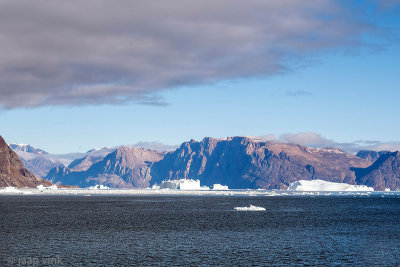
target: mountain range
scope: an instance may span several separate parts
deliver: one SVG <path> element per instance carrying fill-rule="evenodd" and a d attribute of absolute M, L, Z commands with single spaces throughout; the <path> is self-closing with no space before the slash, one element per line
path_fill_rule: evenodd
<path fill-rule="evenodd" d="M 349 169 L 353 167 L 364 168 L 370 165 L 368 161 L 335 148 L 317 149 L 291 144 L 258 141 L 245 137 L 233 137 L 222 140 L 211 138 L 205 138 L 200 142 L 192 140 L 184 143 L 174 152 L 167 154 L 161 161 L 154 163 L 151 173 L 152 177 L 152 183 L 160 183 L 163 179 L 190 178 L 194 179 L 198 178 L 205 185 L 209 186 L 215 183 L 227 185 L 231 188 L 247 188 L 286 189 L 291 182 L 303 179 L 307 180 L 318 179 L 336 182 L 342 182 L 352 184 L 356 183 L 355 172 Z"/>
<path fill-rule="evenodd" d="M 400 182 L 399 153 L 367 151 L 360 151 L 356 156 L 336 148 L 312 148 L 299 145 L 282 143 L 271 141 L 267 142 L 252 138 L 244 137 L 231 137 L 223 139 L 216 139 L 208 137 L 199 142 L 194 140 L 184 143 L 174 151 L 164 152 L 148 149 L 132 147 L 107 148 L 91 150 L 65 165 L 59 163 L 48 172 L 45 179 L 58 184 L 75 185 L 82 187 L 98 184 L 122 188 L 144 188 L 160 183 L 166 179 L 178 179 L 183 178 L 200 179 L 202 185 L 210 186 L 216 183 L 227 185 L 231 188 L 247 188 L 286 189 L 290 183 L 300 179 L 307 180 L 318 179 L 335 182 L 342 182 L 350 184 L 362 184 L 373 187 L 377 190 L 392 189 L 400 189 Z M 42 156 L 47 156 L 46 151 L 36 150 Z M 26 147 L 26 151 L 36 151 L 31 147 Z"/>
<path fill-rule="evenodd" d="M 93 149 L 85 153 L 54 154 L 51 154 L 41 149 L 38 149 L 26 144 L 10 144 L 9 146 L 17 153 L 20 159 L 26 168 L 36 175 L 42 178 L 46 177 L 50 170 L 61 165 L 65 165 L 72 169 L 80 171 L 85 170 L 92 164 L 103 159 L 105 156 L 115 150 L 115 148 L 109 148 Z"/>
<path fill-rule="evenodd" d="M 40 178 L 36 176 L 26 169 L 23 165 L 18 156 L 7 144 L 0 135 L 0 187 L 12 186 L 17 187 L 35 187 L 39 185 L 49 186 L 51 183 Z"/>
<path fill-rule="evenodd" d="M 150 186 L 150 170 L 152 163 L 161 160 L 165 153 L 147 149 L 128 147 L 120 147 L 115 150 L 97 162 L 91 164 L 87 157 L 77 161 L 73 161 L 68 167 L 62 166 L 58 166 L 50 171 L 46 178 L 54 183 L 83 186 L 84 187 L 92 185 L 101 184 L 113 187 L 128 188 L 144 188 Z M 83 165 L 85 167 L 76 168 Z"/>

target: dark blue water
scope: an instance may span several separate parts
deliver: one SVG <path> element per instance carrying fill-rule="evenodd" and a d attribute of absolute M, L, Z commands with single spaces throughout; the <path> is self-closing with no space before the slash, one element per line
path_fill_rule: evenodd
<path fill-rule="evenodd" d="M 400 264 L 400 198 L 362 197 L 259 197 L 209 196 L 49 196 L 1 196 L 0 201 L 0 266 L 57 265 L 70 266 L 187 265 L 348 265 L 369 266 L 374 265 L 391 266 Z M 266 207 L 266 212 L 251 212 L 235 211 L 234 206 L 247 206 L 251 204 Z"/>

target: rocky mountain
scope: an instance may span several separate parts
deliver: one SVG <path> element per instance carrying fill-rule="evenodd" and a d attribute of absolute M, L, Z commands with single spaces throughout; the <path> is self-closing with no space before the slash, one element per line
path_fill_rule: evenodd
<path fill-rule="evenodd" d="M 167 153 L 161 161 L 154 163 L 151 172 L 152 179 L 151 184 L 159 183 L 165 179 L 187 178 L 200 179 L 202 185 L 210 186 L 215 183 L 227 185 L 231 188 L 253 188 L 286 189 L 289 184 L 297 180 L 307 180 L 318 179 L 335 182 L 342 182 L 356 185 L 356 176 L 351 167 L 364 168 L 370 166 L 370 162 L 335 148 L 318 149 L 310 148 L 298 145 L 273 142 L 264 142 L 245 137 L 232 137 L 222 140 L 210 138 L 205 138 L 200 142 L 192 140 L 184 143 L 174 152 Z"/>
<path fill-rule="evenodd" d="M 59 166 L 64 165 L 68 165 L 68 168 L 78 171 L 82 171 L 86 170 L 93 164 L 101 160 L 110 153 L 116 149 L 114 148 L 109 148 L 93 149 L 85 153 L 56 154 L 51 154 L 43 150 L 35 148 L 33 146 L 22 144 L 10 144 L 10 147 L 17 153 L 25 167 L 30 171 L 40 177 L 46 177 L 50 170 Z"/>
<path fill-rule="evenodd" d="M 51 183 L 40 178 L 36 176 L 27 170 L 23 165 L 17 154 L 10 148 L 0 135 L 0 187 L 12 186 L 17 187 L 35 187 L 39 185 L 49 186 Z"/>
<path fill-rule="evenodd" d="M 165 154 L 163 153 L 152 150 L 140 148 L 120 147 L 109 154 L 100 161 L 93 164 L 86 170 L 81 171 L 62 166 L 59 166 L 51 170 L 46 178 L 56 183 L 60 183 L 68 185 L 76 185 L 81 187 L 85 187 L 98 184 L 101 184 L 113 187 L 126 188 L 145 188 L 149 186 L 151 177 L 150 174 L 150 168 L 154 162 L 161 160 Z"/>
<path fill-rule="evenodd" d="M 166 153 L 147 149 L 131 147 L 121 147 L 117 149 L 105 148 L 90 151 L 78 159 L 71 162 L 68 166 L 58 165 L 49 172 L 45 178 L 55 183 L 85 187 L 98 184 L 122 188 L 144 188 L 150 185 L 159 184 L 166 179 L 178 179 L 183 178 L 200 179 L 202 185 L 210 186 L 216 183 L 226 185 L 232 188 L 247 188 L 286 189 L 289 184 L 298 180 L 310 180 L 319 179 L 327 181 L 371 186 L 378 190 L 388 188 L 395 189 L 400 188 L 397 158 L 396 154 L 388 152 L 361 151 L 356 156 L 335 148 L 311 148 L 303 146 L 262 140 L 246 137 L 231 137 L 224 139 L 205 138 L 200 142 L 192 140 L 184 143 L 174 151 Z M 372 164 L 376 157 L 379 158 Z"/>
<path fill-rule="evenodd" d="M 61 161 L 54 158 L 50 154 L 43 150 L 32 147 L 34 146 L 23 144 L 9 144 L 10 148 L 15 152 L 16 152 L 25 167 L 31 172 L 40 177 L 45 177 L 49 170 L 61 164 Z"/>
<path fill-rule="evenodd" d="M 50 169 L 51 169 L 61 164 L 60 162 L 56 162 L 51 160 L 46 157 L 42 156 L 38 156 L 28 160 L 25 159 L 20 157 L 21 161 L 26 168 L 31 172 L 40 177 L 45 177 Z"/>
<path fill-rule="evenodd" d="M 17 154 L 20 152 L 22 152 L 39 155 L 45 155 L 49 154 L 47 152 L 40 149 L 37 149 L 27 144 L 17 144 L 14 143 L 9 145 L 9 147 L 14 150 Z"/>
<path fill-rule="evenodd" d="M 391 152 L 389 151 L 378 151 L 380 152 L 369 150 L 361 150 L 355 155 L 363 159 L 370 161 L 371 163 L 375 162 L 381 155 Z"/>
<path fill-rule="evenodd" d="M 356 174 L 356 179 L 357 183 L 367 185 L 373 187 L 377 190 L 383 190 L 386 188 L 390 188 L 391 190 L 400 189 L 400 152 L 386 152 L 381 155 L 372 165 L 366 168 L 353 168 Z"/>
<path fill-rule="evenodd" d="M 106 148 L 97 149 L 93 149 L 87 152 L 84 157 L 77 159 L 73 160 L 68 166 L 69 169 L 76 171 L 85 171 L 89 169 L 93 164 L 98 162 L 102 160 L 110 153 L 116 150 L 117 149 L 113 148 L 105 147 Z"/>

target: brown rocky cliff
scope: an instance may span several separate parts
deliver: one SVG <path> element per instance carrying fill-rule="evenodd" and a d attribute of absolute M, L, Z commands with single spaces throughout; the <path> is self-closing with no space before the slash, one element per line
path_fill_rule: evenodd
<path fill-rule="evenodd" d="M 34 175 L 27 170 L 23 165 L 18 156 L 7 144 L 0 135 L 0 187 L 12 186 L 17 187 L 31 187 L 33 188 L 39 185 L 50 186 L 51 182 L 42 179 Z"/>

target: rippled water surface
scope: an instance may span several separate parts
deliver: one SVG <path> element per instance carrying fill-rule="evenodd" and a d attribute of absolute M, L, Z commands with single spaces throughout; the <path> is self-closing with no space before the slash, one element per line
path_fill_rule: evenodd
<path fill-rule="evenodd" d="M 354 265 L 363 266 L 378 265 L 391 266 L 400 264 L 400 198 L 374 197 L 248 197 L 226 196 L 90 196 L 0 196 L 0 266 L 26 266 L 35 262 L 39 265 L 89 266 L 166 265 L 315 265 Z M 251 205 L 266 207 L 266 211 L 235 211 L 234 207 Z"/>

